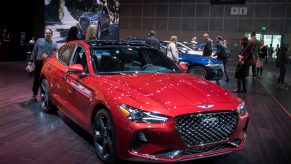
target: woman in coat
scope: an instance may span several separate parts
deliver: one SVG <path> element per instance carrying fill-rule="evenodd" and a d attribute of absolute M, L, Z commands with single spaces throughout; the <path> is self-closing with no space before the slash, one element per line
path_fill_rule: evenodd
<path fill-rule="evenodd" d="M 178 64 L 179 59 L 178 50 L 176 44 L 177 40 L 177 36 L 171 36 L 171 37 L 167 45 L 167 56 L 176 63 Z"/>
<path fill-rule="evenodd" d="M 232 91 L 235 92 L 242 92 L 247 93 L 246 84 L 246 78 L 248 73 L 248 69 L 252 62 L 252 54 L 248 38 L 247 37 L 243 37 L 240 41 L 240 44 L 242 49 L 240 53 L 238 55 L 239 60 L 238 64 L 236 68 L 235 75 L 236 80 L 237 78 L 237 89 Z M 242 91 L 241 88 L 241 84 L 242 86 Z"/>

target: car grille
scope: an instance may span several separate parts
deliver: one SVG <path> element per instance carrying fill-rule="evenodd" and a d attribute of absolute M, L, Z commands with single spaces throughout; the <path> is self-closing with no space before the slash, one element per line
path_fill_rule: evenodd
<path fill-rule="evenodd" d="M 195 146 L 213 143 L 225 140 L 232 134 L 235 129 L 238 122 L 238 114 L 235 112 L 230 111 L 230 112 L 203 113 L 187 115 L 179 116 L 175 118 L 175 126 L 185 143 L 189 146 Z"/>
<path fill-rule="evenodd" d="M 86 32 L 86 31 L 90 24 L 90 22 L 89 18 L 85 17 L 81 17 L 80 20 L 80 26 L 83 31 Z"/>

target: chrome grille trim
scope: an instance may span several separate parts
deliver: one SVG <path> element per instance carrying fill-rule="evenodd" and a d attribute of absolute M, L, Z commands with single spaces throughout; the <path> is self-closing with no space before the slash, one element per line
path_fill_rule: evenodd
<path fill-rule="evenodd" d="M 187 146 L 196 146 L 209 144 L 213 143 L 220 142 L 227 140 L 234 131 L 238 123 L 238 113 L 234 111 L 219 111 L 221 112 L 202 113 L 196 114 L 192 114 L 179 116 L 175 118 L 175 127 L 176 129 Z"/>

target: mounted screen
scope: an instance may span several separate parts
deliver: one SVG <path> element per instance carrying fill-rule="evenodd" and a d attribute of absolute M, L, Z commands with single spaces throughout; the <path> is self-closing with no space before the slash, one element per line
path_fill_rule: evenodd
<path fill-rule="evenodd" d="M 63 44 L 66 40 L 69 30 L 72 26 L 76 26 L 79 31 L 78 37 L 81 39 L 86 39 L 86 36 L 88 28 L 95 27 L 96 30 L 90 38 L 90 39 L 107 40 L 119 40 L 119 15 L 120 5 L 119 0 L 45 0 L 45 27 L 53 29 L 53 40 L 59 44 Z"/>

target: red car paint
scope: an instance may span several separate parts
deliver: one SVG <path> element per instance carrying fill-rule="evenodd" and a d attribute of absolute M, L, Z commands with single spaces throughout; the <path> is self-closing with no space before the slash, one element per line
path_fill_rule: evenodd
<path fill-rule="evenodd" d="M 50 96 L 52 103 L 56 105 L 58 109 L 71 119 L 90 133 L 93 134 L 92 120 L 99 106 L 106 107 L 112 119 L 116 135 L 117 155 L 120 158 L 130 160 L 149 160 L 171 162 L 200 158 L 227 153 L 233 151 L 240 150 L 244 145 L 246 138 L 245 132 L 248 120 L 248 115 L 247 111 L 238 114 L 236 127 L 226 139 L 222 141 L 198 145 L 187 145 L 175 127 L 175 119 L 180 116 L 223 112 L 238 112 L 238 106 L 243 102 L 226 90 L 208 81 L 192 75 L 184 73 L 162 73 L 158 72 L 138 74 L 133 73 L 129 74 L 95 74 L 93 66 L 93 61 L 90 49 L 93 46 L 83 41 L 74 41 L 66 44 L 82 46 L 85 50 L 88 65 L 87 76 L 81 76 L 77 74 L 68 73 L 69 66 L 59 61 L 58 56 L 59 50 L 45 62 L 42 71 L 42 79 L 47 79 Z M 119 108 L 122 103 L 144 111 L 159 113 L 168 118 L 167 122 L 161 123 L 147 123 L 133 122 L 124 115 Z M 133 148 L 133 141 L 137 137 L 138 132 L 142 132 L 146 137 L 148 142 L 138 148 Z M 185 154 L 177 156 L 171 158 L 161 157 L 160 152 L 167 151 L 171 149 L 176 149 Z M 229 145 L 224 148 L 197 153 L 193 153 L 195 149 L 200 151 L 214 145 Z M 235 146 L 231 146 L 231 141 L 240 140 L 239 144 Z M 205 119 L 201 121 L 212 121 L 210 117 L 209 120 Z M 193 152 L 187 154 L 186 150 Z"/>

